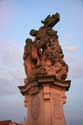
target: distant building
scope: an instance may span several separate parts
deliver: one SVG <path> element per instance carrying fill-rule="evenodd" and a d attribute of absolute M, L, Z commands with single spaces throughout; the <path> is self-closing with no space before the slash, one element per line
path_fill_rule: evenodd
<path fill-rule="evenodd" d="M 10 120 L 3 120 L 5 121 L 0 121 L 0 125 L 24 125 L 24 124 L 13 122 Z"/>
<path fill-rule="evenodd" d="M 0 121 L 0 125 L 11 125 L 12 123 L 12 121 L 10 120 L 6 120 L 4 121 Z"/>

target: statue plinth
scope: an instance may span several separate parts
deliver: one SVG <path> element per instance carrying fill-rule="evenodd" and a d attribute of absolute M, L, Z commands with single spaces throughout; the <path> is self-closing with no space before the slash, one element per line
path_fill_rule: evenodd
<path fill-rule="evenodd" d="M 60 81 L 56 80 L 54 76 L 44 76 L 46 77 L 41 77 L 37 79 L 37 83 L 33 82 L 33 87 L 31 84 L 31 88 L 27 89 L 27 88 L 25 85 L 23 89 L 23 87 L 19 87 L 21 92 L 25 97 L 25 105 L 28 110 L 28 114 L 27 123 L 30 125 L 66 125 L 64 114 L 63 107 L 63 105 L 66 101 L 65 91 L 67 91 L 69 89 L 70 85 L 70 81 L 68 80 L 69 81 L 64 81 L 64 83 Z M 35 91 L 32 91 L 33 90 Z"/>

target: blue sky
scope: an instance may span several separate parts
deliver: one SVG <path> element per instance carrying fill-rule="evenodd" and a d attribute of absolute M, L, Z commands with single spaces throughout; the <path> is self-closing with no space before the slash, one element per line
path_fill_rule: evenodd
<path fill-rule="evenodd" d="M 58 31 L 59 39 L 61 45 L 65 56 L 65 60 L 66 62 L 69 66 L 69 72 L 68 79 L 71 79 L 72 81 L 70 90 L 67 93 L 67 102 L 64 107 L 65 114 L 67 123 L 69 125 L 71 121 L 73 125 L 83 125 L 83 99 L 82 94 L 83 88 L 82 84 L 83 80 L 83 60 L 82 56 L 83 52 L 82 45 L 83 47 L 83 0 L 31 0 L 0 0 L 0 120 L 9 119 L 19 122 L 23 121 L 25 116 L 26 116 L 26 109 L 24 108 L 23 97 L 20 93 L 17 87 L 18 85 L 22 85 L 23 84 L 23 80 L 25 76 L 22 57 L 23 55 L 23 51 L 26 37 L 27 38 L 32 36 L 29 35 L 29 31 L 34 28 L 37 29 L 41 26 L 41 20 L 45 18 L 48 14 L 53 14 L 57 12 L 61 13 L 60 14 L 60 22 L 53 28 Z"/>

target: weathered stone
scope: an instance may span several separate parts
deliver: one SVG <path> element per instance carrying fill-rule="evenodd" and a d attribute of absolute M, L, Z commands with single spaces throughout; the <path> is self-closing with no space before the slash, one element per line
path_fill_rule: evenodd
<path fill-rule="evenodd" d="M 64 56 L 63 53 L 61 46 L 59 44 L 57 33 L 58 32 L 52 29 L 52 28 L 59 20 L 59 14 L 57 13 L 51 16 L 49 15 L 43 22 L 44 26 L 40 27 L 39 30 L 31 30 L 30 34 L 35 37 L 33 41 L 32 40 L 28 38 L 26 41 L 26 45 L 25 46 L 23 60 L 24 58 L 24 64 L 26 75 L 27 76 L 29 81 L 31 80 L 31 81 L 36 79 L 36 77 L 42 74 L 45 75 L 55 75 L 58 80 L 62 80 L 62 81 L 66 79 L 67 78 L 68 66 L 63 59 Z"/>
<path fill-rule="evenodd" d="M 42 21 L 43 25 L 43 26 L 40 27 L 39 30 L 34 30 L 34 29 L 30 31 L 30 36 L 31 34 L 34 38 L 34 40 L 30 39 L 31 38 L 26 39 L 25 44 L 23 59 L 24 59 L 24 65 L 26 76 L 26 77 L 24 80 L 25 85 L 23 86 L 19 86 L 19 88 L 23 96 L 24 95 L 25 97 L 25 105 L 28 109 L 28 114 L 27 123 L 30 125 L 66 125 L 65 118 L 64 119 L 63 105 L 66 101 L 65 91 L 67 91 L 69 90 L 71 81 L 70 80 L 66 80 L 68 72 L 68 66 L 64 60 L 64 55 L 61 47 L 59 43 L 58 38 L 57 31 L 56 31 L 52 29 L 55 24 L 60 20 L 60 17 L 58 13 L 55 14 L 51 16 L 49 15 Z"/>

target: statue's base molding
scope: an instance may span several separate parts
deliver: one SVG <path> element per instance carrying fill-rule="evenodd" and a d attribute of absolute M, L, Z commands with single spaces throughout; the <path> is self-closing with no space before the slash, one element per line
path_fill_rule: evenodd
<path fill-rule="evenodd" d="M 32 95 L 38 93 L 40 90 L 40 88 L 41 90 L 44 85 L 48 85 L 55 88 L 65 90 L 63 91 L 68 91 L 69 90 L 71 81 L 70 80 L 62 81 L 57 80 L 55 76 L 45 76 L 41 77 L 38 77 L 37 80 L 32 82 L 28 84 L 23 86 L 19 86 L 20 91 L 22 94 L 23 95 Z"/>

